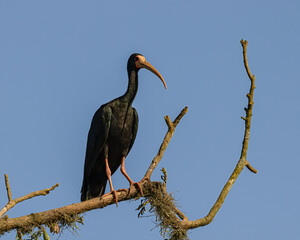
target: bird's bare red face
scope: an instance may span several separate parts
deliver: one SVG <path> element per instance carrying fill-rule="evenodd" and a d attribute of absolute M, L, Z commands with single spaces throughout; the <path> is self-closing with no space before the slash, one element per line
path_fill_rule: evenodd
<path fill-rule="evenodd" d="M 167 89 L 167 87 L 165 82 L 161 75 L 151 64 L 146 61 L 145 57 L 141 55 L 137 55 L 135 58 L 135 65 L 137 69 L 145 68 L 147 69 L 156 75 L 160 78 L 164 85 L 165 89 Z"/>
<path fill-rule="evenodd" d="M 137 55 L 135 58 L 135 64 L 136 68 L 140 69 L 141 67 L 142 69 L 141 63 L 142 59 L 140 57 L 142 56 Z M 144 59 L 145 61 L 145 58 Z"/>

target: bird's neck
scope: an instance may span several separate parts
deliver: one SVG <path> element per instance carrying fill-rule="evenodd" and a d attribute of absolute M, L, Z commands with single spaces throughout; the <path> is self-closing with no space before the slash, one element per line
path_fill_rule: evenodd
<path fill-rule="evenodd" d="M 138 76 L 137 71 L 131 70 L 133 71 L 128 71 L 128 87 L 126 93 L 122 96 L 122 100 L 123 100 L 131 104 L 133 101 L 136 95 L 138 88 Z"/>

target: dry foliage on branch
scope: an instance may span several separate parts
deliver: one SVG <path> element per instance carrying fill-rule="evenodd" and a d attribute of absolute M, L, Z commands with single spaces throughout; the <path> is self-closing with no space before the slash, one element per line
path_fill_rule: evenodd
<path fill-rule="evenodd" d="M 247 55 L 247 41 L 241 40 L 241 44 L 243 48 L 243 57 L 245 69 L 250 80 L 250 90 L 247 94 L 248 104 L 247 108 L 245 108 L 246 116 L 241 118 L 245 121 L 245 128 L 242 149 L 240 158 L 234 170 L 222 190 L 218 198 L 206 216 L 195 220 L 191 220 L 177 208 L 172 194 L 168 193 L 166 188 L 167 182 L 167 172 L 162 168 L 163 173 L 162 178 L 163 182 L 153 182 L 150 180 L 153 172 L 161 160 L 178 124 L 182 118 L 187 113 L 188 107 L 184 108 L 173 122 L 166 115 L 165 119 L 168 129 L 158 152 L 149 166 L 141 183 L 141 186 L 144 196 L 138 209 L 140 217 L 147 211 L 155 214 L 157 226 L 164 238 L 167 237 L 172 240 L 176 239 L 181 240 L 188 239 L 187 230 L 200 227 L 211 223 L 217 213 L 223 204 L 226 197 L 240 173 L 241 173 L 245 166 L 253 173 L 258 173 L 246 159 L 248 147 L 250 132 L 255 84 L 255 76 L 251 74 L 248 64 Z M 56 188 L 58 183 L 50 188 L 31 193 L 19 198 L 13 200 L 7 174 L 5 180 L 8 198 L 8 202 L 4 208 L 0 211 L 0 235 L 15 229 L 17 230 L 17 238 L 23 234 L 31 234 L 31 236 L 37 236 L 46 235 L 45 228 L 49 228 L 52 233 L 59 233 L 65 228 L 69 228 L 76 229 L 78 223 L 83 223 L 82 213 L 92 210 L 105 207 L 115 203 L 112 193 L 100 198 L 96 198 L 86 201 L 46 211 L 15 218 L 10 218 L 4 214 L 18 203 L 36 196 L 45 195 Z M 140 198 L 140 191 L 134 188 L 130 189 L 120 189 L 116 191 L 119 202 Z M 38 230 L 33 232 L 34 228 Z"/>

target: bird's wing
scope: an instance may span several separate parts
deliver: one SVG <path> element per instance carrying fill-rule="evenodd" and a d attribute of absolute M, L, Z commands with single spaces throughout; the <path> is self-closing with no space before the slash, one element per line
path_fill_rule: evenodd
<path fill-rule="evenodd" d="M 88 136 L 86 154 L 85 158 L 84 175 L 82 188 L 81 192 L 85 189 L 86 182 L 91 171 L 95 165 L 97 158 L 101 152 L 107 140 L 111 121 L 111 117 L 112 113 L 111 108 L 105 105 L 103 105 L 98 109 L 94 115 L 92 120 L 91 125 Z"/>
<path fill-rule="evenodd" d="M 128 151 L 128 153 L 129 153 L 134 143 L 136 136 L 138 128 L 138 125 L 139 121 L 137 112 L 135 108 L 133 108 L 134 115 L 134 119 L 132 131 L 132 136 Z"/>

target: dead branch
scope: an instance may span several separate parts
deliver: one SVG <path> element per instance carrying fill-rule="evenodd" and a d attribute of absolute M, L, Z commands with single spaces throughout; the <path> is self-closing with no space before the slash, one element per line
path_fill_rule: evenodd
<path fill-rule="evenodd" d="M 254 169 L 246 159 L 246 166 L 251 172 L 256 173 L 258 172 L 255 168 Z"/>
<path fill-rule="evenodd" d="M 245 110 L 246 112 L 246 117 L 244 118 L 245 122 L 245 129 L 242 149 L 240 158 L 232 174 L 227 182 L 223 188 L 217 200 L 207 215 L 203 218 L 197 220 L 191 221 L 183 220 L 182 223 L 186 229 L 190 229 L 195 228 L 209 224 L 214 218 L 217 213 L 221 207 L 226 197 L 233 185 L 239 175 L 242 171 L 245 166 L 250 170 L 255 173 L 258 171 L 252 167 L 246 159 L 249 141 L 252 114 L 253 104 L 254 104 L 253 100 L 255 85 L 255 76 L 251 74 L 249 68 L 247 58 L 247 41 L 241 40 L 241 42 L 243 49 L 243 53 L 244 65 L 249 78 L 251 83 L 249 93 L 247 94 L 248 102 L 248 106 Z"/>
<path fill-rule="evenodd" d="M 7 191 L 8 201 L 10 202 L 12 200 L 12 196 L 10 187 L 8 175 L 7 174 L 3 175 L 5 176 L 5 183 Z M 1 214 L 0 217 L 1 219 Z"/>
<path fill-rule="evenodd" d="M 94 209 L 101 208 L 105 207 L 109 205 L 114 204 L 114 200 L 112 195 L 108 195 L 103 198 L 96 198 L 86 201 L 46 211 L 37 213 L 33 213 L 29 215 L 24 216 L 15 218 L 2 218 L 0 221 L 0 235 L 6 232 L 10 231 L 14 229 L 20 229 L 24 232 L 30 232 L 33 228 L 38 227 L 44 225 L 49 225 L 56 222 L 64 221 L 66 217 L 70 216 L 74 216 Z M 129 193 L 129 189 L 121 189 L 117 191 L 117 195 L 120 202 L 131 199 L 135 198 L 139 193 L 136 189 L 132 189 Z M 147 181 L 140 183 L 145 195 L 147 192 L 145 185 Z"/>
<path fill-rule="evenodd" d="M 245 122 L 245 129 L 242 149 L 240 159 L 237 164 L 233 172 L 220 194 L 216 202 L 211 209 L 207 216 L 203 218 L 193 221 L 183 221 L 184 226 L 188 229 L 195 228 L 209 224 L 213 219 L 221 207 L 226 197 L 237 178 L 245 166 L 250 170 L 255 173 L 258 171 L 252 167 L 246 159 L 248 147 L 250 132 L 252 114 L 253 104 L 254 104 L 253 100 L 255 85 L 255 76 L 251 74 L 249 68 L 247 58 L 247 41 L 241 40 L 241 42 L 243 49 L 243 53 L 244 65 L 246 69 L 247 74 L 250 79 L 251 84 L 249 93 L 247 94 L 248 102 L 248 107 L 245 109 L 246 113 L 246 117 L 244 118 Z"/>
<path fill-rule="evenodd" d="M 37 196 L 44 195 L 50 194 L 48 193 L 53 190 L 60 185 L 58 183 L 50 188 L 33 192 L 21 197 L 14 199 L 12 199 L 11 191 L 9 183 L 8 175 L 6 173 L 5 175 L 5 181 L 7 192 L 9 202 L 5 205 L 5 207 L 0 210 L 0 218 L 9 210 L 17 204 L 24 201 Z"/>
<path fill-rule="evenodd" d="M 165 120 L 168 127 L 168 130 L 161 145 L 159 150 L 157 154 L 152 161 L 144 177 L 150 179 L 153 172 L 156 167 L 162 158 L 163 155 L 174 133 L 175 129 L 177 125 L 180 121 L 183 116 L 187 113 L 188 109 L 188 107 L 185 107 L 176 118 L 173 122 L 170 119 L 168 115 L 166 117 L 165 115 Z"/>

